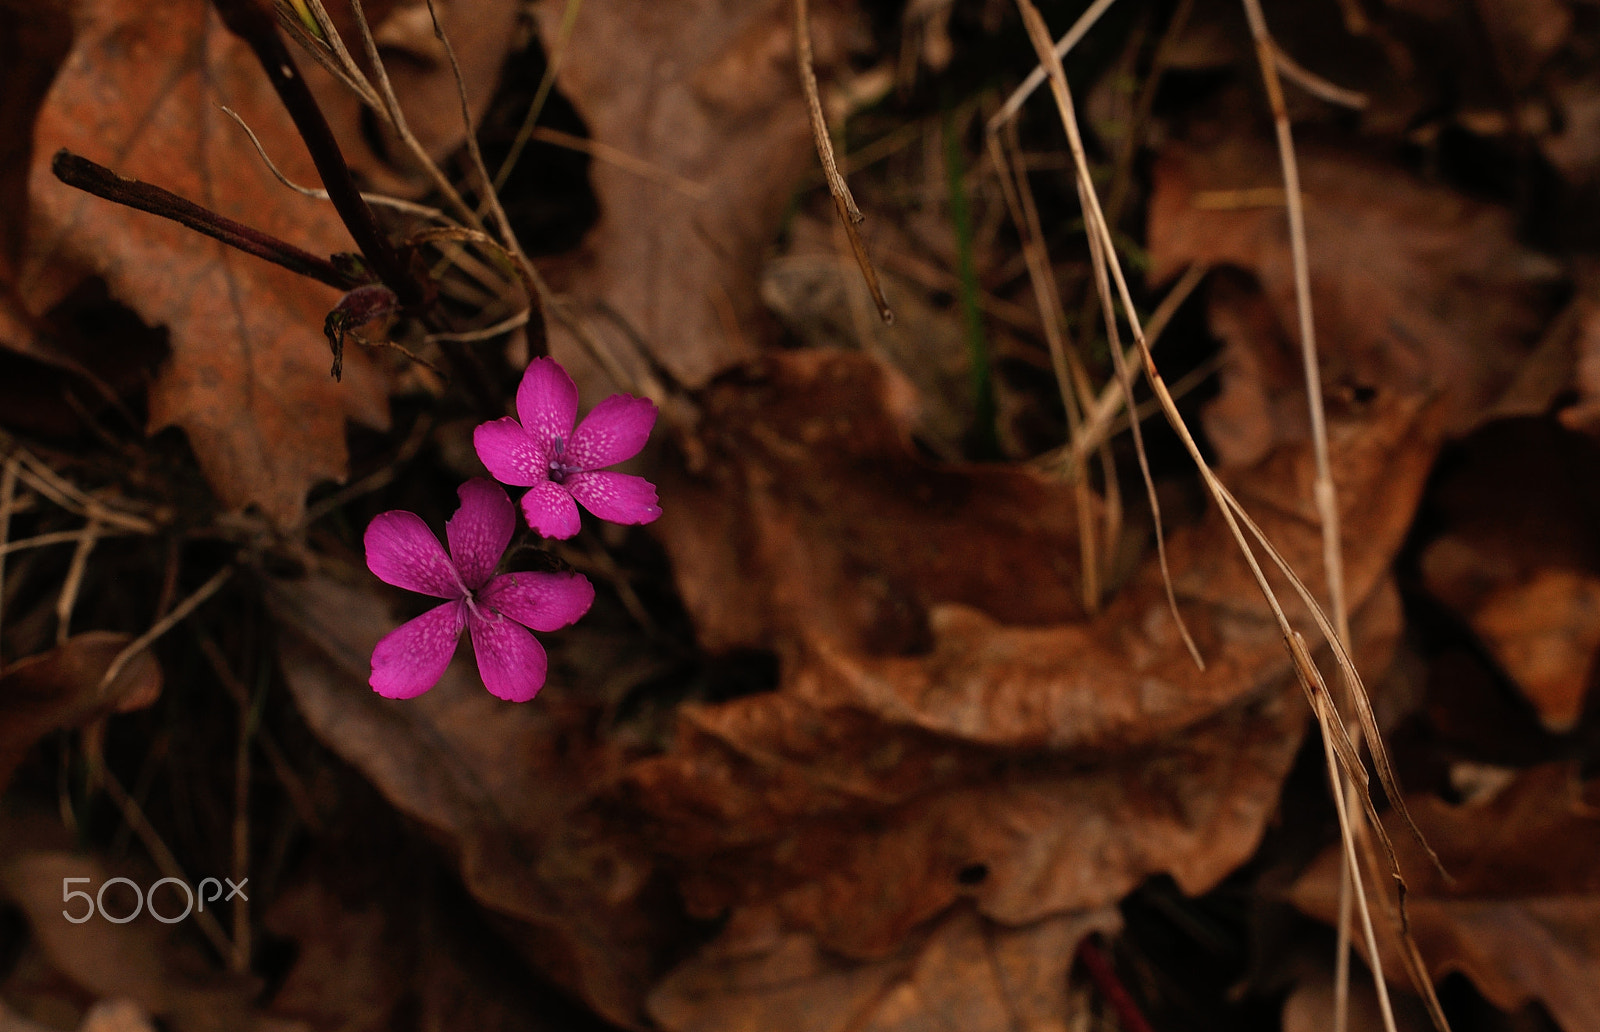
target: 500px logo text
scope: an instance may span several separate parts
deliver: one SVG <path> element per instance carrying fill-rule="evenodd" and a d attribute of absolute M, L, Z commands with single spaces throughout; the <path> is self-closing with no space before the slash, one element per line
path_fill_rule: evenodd
<path fill-rule="evenodd" d="M 172 924 L 183 920 L 196 910 L 203 912 L 207 903 L 226 902 L 238 897 L 248 902 L 249 897 L 245 893 L 248 877 L 236 883 L 231 879 L 204 878 L 194 890 L 179 878 L 165 877 L 152 884 L 147 893 L 131 879 L 119 876 L 108 879 L 101 884 L 94 895 L 83 889 L 72 889 L 73 884 L 93 882 L 89 877 L 63 878 L 63 902 L 70 904 L 81 897 L 87 907 L 79 914 L 65 908 L 61 913 L 69 922 L 80 924 L 87 922 L 97 913 L 110 923 L 123 924 L 133 921 L 147 906 L 152 917 L 163 923 Z M 114 915 L 106 910 L 105 898 L 107 890 L 118 884 L 127 886 L 135 894 L 136 902 L 126 914 Z M 164 915 L 156 906 L 157 891 L 166 885 L 173 885 L 172 902 L 164 904 L 168 909 L 175 909 L 176 893 L 181 892 L 185 905 L 181 913 Z M 122 907 L 114 901 L 114 908 L 120 911 Z M 228 890 L 224 896 L 224 881 Z"/>

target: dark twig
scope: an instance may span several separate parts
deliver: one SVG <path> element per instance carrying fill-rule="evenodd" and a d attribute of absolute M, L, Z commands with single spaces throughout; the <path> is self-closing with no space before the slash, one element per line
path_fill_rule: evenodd
<path fill-rule="evenodd" d="M 361 284 L 361 280 L 325 259 L 246 225 L 227 218 L 157 186 L 121 176 L 112 170 L 66 150 L 60 150 L 52 160 L 52 172 L 61 182 L 99 197 L 176 222 L 237 249 L 317 281 L 347 291 Z"/>
<path fill-rule="evenodd" d="M 405 309 L 421 308 L 427 296 L 422 285 L 381 230 L 370 207 L 363 200 L 326 119 L 278 33 L 275 16 L 254 0 L 213 0 L 227 28 L 251 47 L 304 141 L 330 199 L 377 278 L 394 291 Z"/>

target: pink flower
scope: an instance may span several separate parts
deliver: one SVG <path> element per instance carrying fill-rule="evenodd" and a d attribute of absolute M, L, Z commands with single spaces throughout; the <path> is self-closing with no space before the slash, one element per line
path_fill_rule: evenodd
<path fill-rule="evenodd" d="M 409 511 L 390 511 L 376 515 L 364 533 L 368 568 L 386 583 L 449 601 L 397 627 L 377 643 L 372 656 L 371 686 L 384 697 L 401 699 L 419 696 L 437 683 L 454 655 L 462 631 L 469 628 L 481 677 L 489 693 L 519 703 L 533 698 L 545 682 L 548 656 L 529 630 L 553 631 L 571 624 L 588 611 L 595 595 L 592 585 L 580 574 L 523 572 L 492 576 L 515 530 L 516 511 L 502 487 L 480 477 L 459 487 L 460 507 L 446 524 L 449 556 L 420 517 Z"/>
<path fill-rule="evenodd" d="M 655 487 L 642 477 L 600 470 L 637 455 L 646 441 L 657 416 L 653 402 L 623 394 L 612 395 L 595 407 L 574 431 L 578 402 L 578 389 L 563 368 L 551 358 L 538 358 L 528 364 L 516 398 L 518 418 L 506 417 L 479 425 L 473 437 L 477 453 L 492 475 L 504 484 L 531 487 L 520 502 L 529 526 L 547 538 L 570 538 L 581 528 L 577 503 L 601 519 L 621 524 L 647 524 L 661 515 Z"/>

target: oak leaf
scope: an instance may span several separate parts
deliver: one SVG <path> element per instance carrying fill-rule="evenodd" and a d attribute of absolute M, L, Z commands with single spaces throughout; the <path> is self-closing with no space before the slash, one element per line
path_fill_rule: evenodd
<path fill-rule="evenodd" d="M 349 251 L 353 246 L 329 205 L 291 192 L 272 177 L 241 130 L 219 109 L 228 105 L 252 127 L 285 174 L 300 183 L 318 183 L 309 157 L 256 61 L 201 0 L 152 5 L 126 0 L 82 0 L 74 9 L 75 41 L 35 125 L 29 252 L 20 276 L 21 294 L 34 314 L 44 313 L 87 276 L 103 277 L 115 297 L 149 323 L 170 329 L 172 354 L 149 388 L 150 430 L 178 425 L 185 431 L 202 470 L 225 506 L 236 510 L 255 504 L 280 528 L 298 520 L 307 490 L 318 480 L 342 478 L 346 472 L 345 420 L 382 428 L 388 421 L 384 384 L 368 360 L 354 354 L 342 386 L 331 381 L 320 324 L 338 297 L 331 289 L 225 247 L 177 225 L 70 189 L 51 176 L 49 158 L 62 147 L 111 167 L 120 174 L 154 183 L 240 222 L 319 254 Z"/>

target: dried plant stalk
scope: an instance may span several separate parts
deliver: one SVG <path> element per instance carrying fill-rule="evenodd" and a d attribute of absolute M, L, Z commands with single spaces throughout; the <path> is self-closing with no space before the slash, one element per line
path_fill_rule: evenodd
<path fill-rule="evenodd" d="M 814 68 L 807 0 L 795 0 L 795 24 L 797 60 L 815 142 L 828 186 L 858 264 L 882 320 L 886 324 L 892 324 L 895 317 L 884 296 L 875 271 L 860 236 L 858 226 L 864 219 L 838 169 L 831 138 L 822 109 Z"/>
<path fill-rule="evenodd" d="M 1144 364 L 1147 379 L 1216 502 L 1274 616 L 1293 659 L 1296 676 L 1310 700 L 1321 729 L 1347 857 L 1354 857 L 1360 826 L 1351 815 L 1345 785 L 1357 794 L 1388 859 L 1388 870 L 1401 887 L 1400 937 L 1410 942 L 1403 911 L 1404 890 L 1395 858 L 1365 787 L 1366 772 L 1357 745 L 1298 632 L 1291 627 L 1240 525 L 1245 527 L 1288 578 L 1330 645 L 1361 733 L 1366 736 L 1378 776 L 1395 809 L 1414 836 L 1427 848 L 1405 806 L 1358 674 L 1349 658 L 1347 616 L 1342 615 L 1342 581 L 1334 571 L 1337 627 L 1331 623 L 1319 604 L 1205 463 L 1156 368 L 1115 253 L 1110 231 L 1094 190 L 1059 52 L 1053 48 L 1041 15 L 1029 0 L 1016 0 L 1044 72 L 1049 80 L 1074 159 L 1098 284 L 1109 306 L 1108 272 L 1112 278 Z M 1299 183 L 1292 164 L 1292 142 L 1288 142 L 1286 195 L 1299 216 L 1296 279 L 1303 341 L 1312 341 L 1302 211 L 1298 204 Z M 1363 887 L 1356 884 L 1356 898 L 1369 948 L 1376 959 L 1377 946 Z M 1318 506 L 1323 512 L 1335 504 L 1330 476 L 1318 489 Z M 1336 515 L 1332 521 L 1324 519 L 1325 542 L 1332 540 L 1336 554 L 1338 542 Z M 1326 472 L 1326 428 L 1322 420 L 1319 468 Z M 1313 375 L 1307 389 L 1320 408 L 1320 387 Z M 1283 109 L 1275 75 L 1267 78 L 1276 98 L 1275 111 Z M 1424 970 L 1417 989 L 1431 998 L 1431 984 Z M 1263 64 L 1276 72 L 1274 52 L 1264 49 Z M 1429 1006 L 1442 1030 L 1448 1028 L 1436 1006 Z M 1287 142 L 1287 120 L 1280 125 L 1280 142 Z M 1339 555 L 1335 554 L 1328 568 L 1337 572 Z M 1121 357 L 1120 349 L 1113 343 L 1113 357 Z M 1315 350 L 1309 359 L 1314 372 Z"/>

